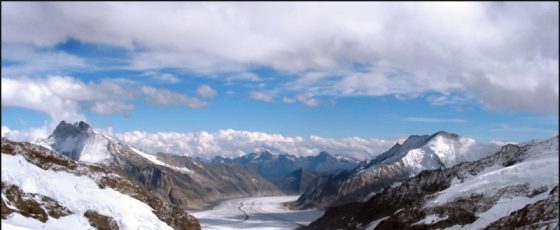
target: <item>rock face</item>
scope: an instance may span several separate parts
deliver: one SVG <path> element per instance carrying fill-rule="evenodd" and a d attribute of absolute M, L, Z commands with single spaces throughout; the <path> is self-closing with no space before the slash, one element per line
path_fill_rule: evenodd
<path fill-rule="evenodd" d="M 313 172 L 304 170 L 300 168 L 283 178 L 272 181 L 278 188 L 285 192 L 289 194 L 299 194 L 303 193 L 308 186 L 319 176 L 318 174 Z"/>
<path fill-rule="evenodd" d="M 2 138 L 1 154 L 2 158 L 2 226 L 15 228 L 20 225 L 32 228 L 71 229 L 88 229 L 94 227 L 100 229 L 135 229 L 141 227 L 147 229 L 201 229 L 198 220 L 178 207 L 158 198 L 136 182 L 120 175 L 106 167 L 75 161 L 43 147 L 28 143 L 10 141 Z M 61 221 L 62 216 L 65 220 Z"/>
<path fill-rule="evenodd" d="M 548 140 L 523 146 L 507 145 L 494 154 L 476 161 L 460 163 L 452 167 L 424 171 L 394 187 L 387 187 L 363 203 L 349 203 L 328 209 L 325 215 L 303 229 L 434 229 L 439 228 L 492 229 L 509 229 L 513 228 L 532 229 L 558 229 L 558 160 L 559 154 L 558 136 Z"/>
<path fill-rule="evenodd" d="M 222 199 L 245 196 L 270 195 L 278 195 L 283 194 L 273 184 L 259 176 L 256 172 L 251 169 L 238 166 L 222 166 L 208 165 L 201 161 L 195 160 L 190 157 L 159 153 L 154 155 L 124 144 L 108 136 L 103 135 L 82 121 L 71 125 L 62 121 L 46 141 L 42 141 L 50 148 L 72 159 L 93 163 L 107 167 L 139 183 L 151 191 L 160 198 L 186 209 L 200 209 L 208 207 L 212 202 Z"/>
<path fill-rule="evenodd" d="M 111 154 L 108 151 L 106 147 L 108 144 L 109 140 L 101 135 L 99 135 L 86 123 L 82 121 L 72 124 L 62 121 L 56 128 L 46 141 L 48 145 L 58 152 L 69 157 L 70 159 L 83 161 L 93 163 L 97 163 L 109 159 Z"/>
<path fill-rule="evenodd" d="M 396 144 L 391 148 L 374 159 L 363 164 L 351 171 L 339 173 L 338 175 L 319 178 L 300 196 L 294 206 L 300 208 L 326 207 L 360 200 L 372 195 L 384 188 L 413 176 L 424 170 L 429 170 L 450 167 L 460 162 L 480 157 L 485 153 L 491 153 L 483 150 L 483 153 L 473 154 L 472 150 L 476 147 L 474 140 L 441 131 L 434 134 L 419 136 L 415 135 L 411 136 L 402 144 Z"/>

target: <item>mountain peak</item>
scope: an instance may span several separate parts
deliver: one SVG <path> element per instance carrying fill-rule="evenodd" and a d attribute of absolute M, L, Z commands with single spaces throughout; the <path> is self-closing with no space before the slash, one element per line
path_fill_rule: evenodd
<path fill-rule="evenodd" d="M 334 156 L 333 156 L 329 153 L 325 151 L 321 151 L 317 156 L 319 158 L 334 158 Z"/>
<path fill-rule="evenodd" d="M 107 159 L 110 155 L 107 149 L 108 139 L 100 135 L 95 133 L 93 129 L 90 125 L 83 121 L 76 122 L 72 124 L 62 120 L 49 137 L 48 143 L 50 143 L 52 149 L 75 160 L 79 160 L 94 163 Z"/>
<path fill-rule="evenodd" d="M 443 137 L 452 139 L 456 139 L 460 137 L 458 134 L 448 132 L 444 131 L 439 131 L 437 132 L 433 134 L 432 133 L 432 137 L 440 136 Z"/>
<path fill-rule="evenodd" d="M 73 124 L 67 122 L 63 120 L 57 125 L 57 126 L 51 135 L 52 136 L 57 136 L 62 135 L 66 136 L 67 135 L 72 136 L 76 136 L 80 134 L 81 133 L 85 133 L 91 130 L 91 126 L 85 122 L 83 121 L 76 122 Z"/>

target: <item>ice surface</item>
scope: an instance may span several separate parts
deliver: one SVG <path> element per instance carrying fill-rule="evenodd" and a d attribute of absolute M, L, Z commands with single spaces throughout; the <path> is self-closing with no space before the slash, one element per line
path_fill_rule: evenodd
<path fill-rule="evenodd" d="M 293 229 L 308 224 L 322 215 L 325 212 L 321 210 L 307 210 L 299 211 L 290 210 L 283 206 L 283 203 L 288 202 L 295 201 L 298 196 L 277 196 L 273 197 L 262 197 L 242 198 L 223 201 L 212 209 L 205 211 L 190 213 L 198 218 L 204 230 L 208 229 L 213 230 L 236 229 L 261 229 L 265 230 L 288 229 Z"/>

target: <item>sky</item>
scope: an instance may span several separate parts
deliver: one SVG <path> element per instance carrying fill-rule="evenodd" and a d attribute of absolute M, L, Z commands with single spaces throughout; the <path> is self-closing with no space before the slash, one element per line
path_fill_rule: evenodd
<path fill-rule="evenodd" d="M 264 149 L 279 153 L 311 155 L 323 150 L 365 156 L 376 155 L 411 134 L 429 134 L 442 130 L 473 138 L 480 142 L 519 142 L 535 138 L 546 138 L 558 134 L 559 73 L 558 69 L 559 19 L 557 2 L 536 3 L 472 2 L 447 3 L 373 2 L 336 3 L 318 2 L 283 3 L 235 3 L 231 2 L 161 3 L 90 2 L 84 3 L 2 2 L 1 48 L 2 88 L 2 136 L 17 140 L 31 141 L 48 136 L 61 120 L 72 122 L 84 120 L 99 130 L 152 151 L 164 151 L 195 156 L 223 155 L 232 156 Z"/>

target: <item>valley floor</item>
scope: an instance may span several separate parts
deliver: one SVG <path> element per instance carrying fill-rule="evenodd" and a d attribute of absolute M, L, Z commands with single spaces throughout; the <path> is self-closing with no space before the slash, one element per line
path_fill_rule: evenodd
<path fill-rule="evenodd" d="M 311 210 L 295 211 L 283 206 L 283 203 L 288 202 L 295 201 L 298 196 L 274 196 L 272 197 L 257 197 L 241 198 L 223 201 L 212 209 L 199 212 L 189 213 L 198 218 L 203 230 L 211 230 L 216 229 L 220 230 L 227 229 L 261 229 L 265 230 L 280 229 L 293 229 L 303 225 L 306 225 L 323 215 L 324 211 L 320 210 Z"/>

